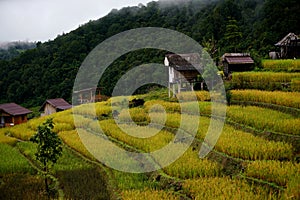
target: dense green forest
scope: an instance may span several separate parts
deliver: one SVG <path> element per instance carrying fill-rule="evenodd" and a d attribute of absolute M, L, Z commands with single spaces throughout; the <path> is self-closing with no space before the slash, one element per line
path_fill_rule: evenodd
<path fill-rule="evenodd" d="M 54 40 L 43 43 L 38 42 L 37 47 L 22 53 L 12 60 L 0 60 L 0 103 L 7 102 L 14 102 L 29 106 L 40 105 L 45 99 L 50 98 L 62 97 L 70 101 L 72 93 L 74 79 L 81 64 L 90 51 L 107 38 L 123 31 L 141 27 L 163 27 L 181 32 L 193 38 L 213 52 L 213 58 L 217 60 L 224 52 L 250 52 L 256 61 L 267 56 L 269 51 L 274 49 L 274 44 L 291 31 L 299 35 L 300 17 L 299 13 L 300 7 L 298 0 L 216 0 L 212 1 L 194 0 L 187 1 L 174 1 L 150 2 L 146 6 L 142 5 L 124 8 L 120 10 L 113 10 L 106 16 L 98 20 L 88 22 L 72 32 L 58 36 Z M 110 95 L 116 81 L 127 70 L 140 64 L 152 62 L 163 63 L 164 52 L 149 49 L 145 49 L 127 54 L 113 63 L 105 75 L 100 81 L 100 85 L 104 88 L 103 94 Z"/>

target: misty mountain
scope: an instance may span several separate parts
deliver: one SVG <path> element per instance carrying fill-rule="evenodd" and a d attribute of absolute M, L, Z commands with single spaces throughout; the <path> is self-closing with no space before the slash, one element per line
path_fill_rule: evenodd
<path fill-rule="evenodd" d="M 0 60 L 9 60 L 18 56 L 23 52 L 27 50 L 32 49 L 36 47 L 36 44 L 33 42 L 21 41 L 18 41 L 14 42 L 0 42 Z"/>
<path fill-rule="evenodd" d="M 201 44 L 209 48 L 213 46 L 216 50 L 213 57 L 216 61 L 226 52 L 231 52 L 235 50 L 241 52 L 250 52 L 256 61 L 267 56 L 269 51 L 275 49 L 274 44 L 291 31 L 299 35 L 300 17 L 299 13 L 300 7 L 298 0 L 215 0 L 211 1 L 207 0 L 169 1 L 162 0 L 158 2 L 151 2 L 146 5 L 140 5 L 133 7 L 128 7 L 118 10 L 113 10 L 106 16 L 100 19 L 88 22 L 70 33 L 59 35 L 56 39 L 44 43 L 38 42 L 36 48 L 26 51 L 10 61 L 0 60 L 0 102 L 14 102 L 29 106 L 40 105 L 45 99 L 61 97 L 70 100 L 75 77 L 82 62 L 86 57 L 99 43 L 116 34 L 131 29 L 143 27 L 162 27 L 181 32 L 189 36 Z M 123 55 L 111 65 L 99 83 L 103 90 L 103 94 L 110 95 L 119 77 L 133 67 L 145 63 L 162 63 L 166 52 L 152 49 L 145 49 Z"/>

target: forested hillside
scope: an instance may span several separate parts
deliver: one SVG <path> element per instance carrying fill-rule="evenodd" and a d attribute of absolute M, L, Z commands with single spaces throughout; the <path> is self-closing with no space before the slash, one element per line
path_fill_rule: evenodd
<path fill-rule="evenodd" d="M 112 10 L 110 14 L 98 20 L 90 22 L 69 33 L 58 36 L 55 40 L 42 43 L 38 42 L 35 49 L 29 50 L 10 61 L 0 60 L 0 103 L 13 101 L 28 106 L 40 105 L 47 98 L 62 97 L 70 101 L 75 76 L 83 60 L 94 47 L 107 38 L 125 30 L 142 27 L 163 27 L 179 31 L 191 37 L 204 46 L 213 47 L 218 51 L 212 56 L 215 60 L 225 52 L 237 51 L 242 52 L 250 52 L 256 60 L 267 56 L 268 52 L 274 49 L 274 44 L 291 31 L 299 35 L 300 17 L 299 13 L 300 7 L 298 0 L 217 0 L 213 1 L 192 0 L 188 1 L 172 1 L 152 2 L 144 6 L 130 7 L 119 10 Z M 109 95 L 117 78 L 131 67 L 144 63 L 153 62 L 163 63 L 164 52 L 146 49 L 128 54 L 116 61 L 100 82 L 105 94 Z"/>

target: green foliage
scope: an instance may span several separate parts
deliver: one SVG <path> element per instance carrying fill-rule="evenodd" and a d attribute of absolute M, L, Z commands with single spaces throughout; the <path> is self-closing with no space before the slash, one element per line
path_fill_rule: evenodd
<path fill-rule="evenodd" d="M 59 158 L 62 154 L 62 142 L 61 140 L 56 133 L 51 130 L 54 128 L 54 124 L 52 118 L 48 118 L 42 125 L 38 126 L 37 131 L 38 132 L 29 139 L 34 143 L 37 143 L 37 151 L 35 154 L 36 158 L 40 163 L 43 168 L 43 170 L 45 174 L 45 182 L 46 190 L 49 196 L 50 189 L 49 191 L 49 186 L 47 180 L 47 176 L 52 165 L 56 163 Z"/>
<path fill-rule="evenodd" d="M 226 26 L 226 31 L 224 37 L 225 40 L 227 45 L 228 45 L 227 50 L 227 51 L 232 52 L 237 52 L 237 46 L 242 38 L 242 32 L 240 32 L 237 22 L 237 20 L 229 18 L 229 19 Z"/>
<path fill-rule="evenodd" d="M 62 153 L 62 144 L 61 140 L 56 133 L 55 133 L 51 130 L 55 127 L 51 118 L 48 118 L 42 125 L 38 126 L 38 128 L 37 133 L 30 138 L 30 142 L 31 141 L 38 144 L 37 149 L 36 158 L 43 166 L 47 168 L 49 164 L 51 165 L 56 163 Z"/>
<path fill-rule="evenodd" d="M 29 173 L 34 173 L 34 169 L 32 168 L 28 162 L 18 151 L 18 150 L 6 144 L 0 144 L 0 158 L 1 162 L 0 169 L 0 174 L 11 173 L 26 173 L 31 172 Z"/>
<path fill-rule="evenodd" d="M 298 1 L 285 0 L 281 1 L 271 0 L 264 1 L 260 0 L 242 1 L 234 0 L 204 1 L 194 0 L 190 1 L 182 1 L 179 5 L 171 3 L 151 2 L 146 6 L 125 8 L 110 13 L 106 16 L 98 20 L 90 22 L 67 34 L 60 35 L 52 41 L 38 44 L 36 48 L 26 51 L 10 61 L 0 61 L 0 102 L 14 101 L 29 107 L 40 105 L 48 98 L 62 97 L 70 101 L 72 92 L 73 83 L 77 72 L 83 60 L 94 47 L 109 37 L 126 30 L 142 27 L 163 27 L 181 32 L 191 37 L 200 43 L 204 42 L 215 60 L 227 51 L 236 46 L 239 51 L 255 53 L 255 57 L 265 57 L 278 41 L 289 32 L 299 33 L 299 17 L 298 13 L 299 7 Z M 143 49 L 122 56 L 111 65 L 98 84 L 104 87 L 103 94 L 110 95 L 117 80 L 131 68 L 144 63 L 163 63 L 165 51 L 149 49 Z M 143 93 L 153 87 L 149 86 L 141 89 Z"/>

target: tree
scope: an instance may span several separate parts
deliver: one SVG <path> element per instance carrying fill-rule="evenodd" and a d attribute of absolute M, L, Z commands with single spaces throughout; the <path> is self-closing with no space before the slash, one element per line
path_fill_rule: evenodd
<path fill-rule="evenodd" d="M 214 86 L 217 82 L 218 70 L 216 66 L 214 65 L 213 61 L 207 51 L 207 48 L 203 48 L 202 57 L 202 63 L 204 67 L 204 72 L 203 70 L 202 76 L 206 83 L 206 86 L 207 84 L 209 90 L 213 90 L 214 88 Z"/>
<path fill-rule="evenodd" d="M 237 24 L 237 20 L 230 18 L 226 26 L 226 31 L 224 37 L 224 38 L 227 42 L 228 47 L 235 52 L 237 51 L 237 46 L 242 38 L 242 32 L 239 31 L 239 28 Z"/>
<path fill-rule="evenodd" d="M 30 140 L 31 141 L 38 144 L 37 148 L 37 152 L 35 154 L 37 162 L 38 161 L 39 161 L 42 167 L 45 177 L 45 185 L 47 194 L 49 195 L 49 189 L 48 180 L 47 178 L 50 172 L 49 172 L 51 167 L 55 164 L 61 155 L 62 153 L 62 142 L 58 135 L 52 131 L 54 124 L 52 118 L 48 118 L 42 125 L 39 125 L 36 134 L 31 137 Z"/>

